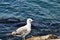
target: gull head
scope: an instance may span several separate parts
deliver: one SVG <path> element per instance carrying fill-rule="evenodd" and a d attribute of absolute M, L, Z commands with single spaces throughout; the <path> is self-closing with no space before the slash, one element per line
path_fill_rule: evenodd
<path fill-rule="evenodd" d="M 29 23 L 33 22 L 33 19 L 29 18 L 27 20 L 28 24 Z"/>

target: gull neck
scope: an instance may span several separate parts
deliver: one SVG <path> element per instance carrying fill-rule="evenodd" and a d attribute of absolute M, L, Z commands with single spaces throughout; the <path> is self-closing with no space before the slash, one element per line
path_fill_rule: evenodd
<path fill-rule="evenodd" d="M 27 26 L 31 28 L 31 23 L 29 22 L 27 22 Z"/>

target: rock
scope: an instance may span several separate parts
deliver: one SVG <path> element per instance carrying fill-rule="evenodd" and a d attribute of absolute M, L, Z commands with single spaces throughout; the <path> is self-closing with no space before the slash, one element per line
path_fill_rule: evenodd
<path fill-rule="evenodd" d="M 25 39 L 28 40 L 46 40 L 51 39 L 55 39 L 59 38 L 55 35 L 51 34 L 43 36 L 32 36 L 31 38 Z"/>

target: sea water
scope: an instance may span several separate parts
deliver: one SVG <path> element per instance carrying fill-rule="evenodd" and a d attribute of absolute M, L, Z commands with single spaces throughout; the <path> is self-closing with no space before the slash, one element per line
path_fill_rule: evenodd
<path fill-rule="evenodd" d="M 5 34 L 10 33 L 15 30 L 19 27 L 25 25 L 26 24 L 26 20 L 27 18 L 31 18 L 35 21 L 32 23 L 32 29 L 31 33 L 27 36 L 27 38 L 35 35 L 35 36 L 39 36 L 49 34 L 55 34 L 59 36 L 60 34 L 60 30 L 59 32 L 60 28 L 60 0 L 0 0 L 0 39 L 3 40 L 18 40 L 21 38 L 15 37 L 11 37 L 8 35 Z"/>

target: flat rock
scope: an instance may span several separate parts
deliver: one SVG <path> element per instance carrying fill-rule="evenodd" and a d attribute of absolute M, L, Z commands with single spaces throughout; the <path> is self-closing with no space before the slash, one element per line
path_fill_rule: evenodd
<path fill-rule="evenodd" d="M 60 39 L 58 39 L 58 36 L 51 34 L 47 35 L 41 36 L 33 36 L 30 38 L 25 39 L 28 40 L 57 40 L 57 39 L 60 40 Z"/>

